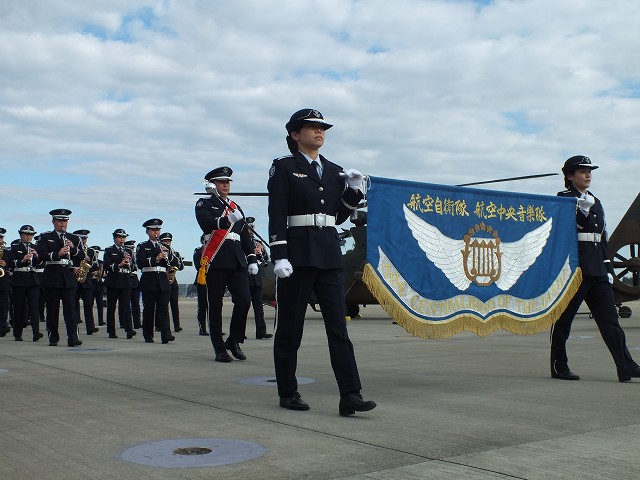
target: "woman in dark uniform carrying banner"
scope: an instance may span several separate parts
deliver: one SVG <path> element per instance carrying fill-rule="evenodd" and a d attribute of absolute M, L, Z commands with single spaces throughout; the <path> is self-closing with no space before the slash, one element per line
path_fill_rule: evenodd
<path fill-rule="evenodd" d="M 613 276 L 613 268 L 608 258 L 604 211 L 601 202 L 588 191 L 591 181 L 592 171 L 598 168 L 588 157 L 578 155 L 567 159 L 562 170 L 565 177 L 565 191 L 559 192 L 557 196 L 576 197 L 577 205 L 576 212 L 579 264 L 582 271 L 582 281 L 578 291 L 551 330 L 551 377 L 563 380 L 579 380 L 579 376 L 570 370 L 566 350 L 566 344 L 574 317 L 583 301 L 587 303 L 600 332 L 615 362 L 619 381 L 624 382 L 630 381 L 632 377 L 640 377 L 640 367 L 632 358 L 627 348 L 624 331 L 619 324 L 612 288 Z"/>

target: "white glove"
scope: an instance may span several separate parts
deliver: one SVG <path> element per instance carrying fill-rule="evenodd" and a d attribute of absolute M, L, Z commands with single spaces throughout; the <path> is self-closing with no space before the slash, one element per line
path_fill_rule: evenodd
<path fill-rule="evenodd" d="M 237 210 L 233 210 L 228 216 L 228 219 L 233 223 L 234 223 L 243 218 L 243 216 L 239 209 L 235 209 Z"/>
<path fill-rule="evenodd" d="M 363 174 L 359 171 L 355 169 L 349 169 L 345 171 L 347 184 L 348 184 L 350 188 L 357 189 L 362 186 L 363 178 Z"/>
<path fill-rule="evenodd" d="M 285 278 L 290 276 L 293 272 L 293 268 L 288 259 L 279 259 L 275 261 L 274 272 L 279 278 Z"/>
<path fill-rule="evenodd" d="M 249 275 L 256 275 L 258 272 L 258 267 L 257 263 L 252 263 L 248 265 L 248 271 Z"/>
<path fill-rule="evenodd" d="M 608 278 L 610 284 L 613 284 L 614 280 L 613 275 L 610 273 L 607 274 Z"/>
<path fill-rule="evenodd" d="M 595 204 L 595 200 L 593 196 L 588 193 L 586 193 L 577 199 L 578 207 L 585 216 L 587 216 L 591 207 Z"/>

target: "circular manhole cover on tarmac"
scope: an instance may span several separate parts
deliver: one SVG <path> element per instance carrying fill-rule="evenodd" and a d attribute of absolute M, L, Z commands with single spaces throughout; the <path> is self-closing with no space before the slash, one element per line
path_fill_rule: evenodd
<path fill-rule="evenodd" d="M 246 385 L 263 386 L 275 386 L 277 385 L 275 377 L 272 376 L 268 377 L 257 377 L 243 378 L 237 381 L 240 383 Z M 297 383 L 300 385 L 308 384 L 316 382 L 311 378 L 301 377 L 297 377 Z"/>
<path fill-rule="evenodd" d="M 201 438 L 197 439 L 179 439 L 159 441 L 137 445 L 126 450 L 122 455 L 123 460 L 142 465 L 166 468 L 186 468 L 220 466 L 239 463 L 256 459 L 264 455 L 269 450 L 261 444 L 240 440 L 213 438 Z"/>

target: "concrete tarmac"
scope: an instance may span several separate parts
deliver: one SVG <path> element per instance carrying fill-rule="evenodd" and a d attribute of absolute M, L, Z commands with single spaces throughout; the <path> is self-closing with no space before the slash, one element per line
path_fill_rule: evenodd
<path fill-rule="evenodd" d="M 59 347 L 49 347 L 46 337 L 35 344 L 25 329 L 24 342 L 15 342 L 10 334 L 0 340 L 0 480 L 94 479 L 347 479 L 351 480 L 396 479 L 640 479 L 640 379 L 619 384 L 614 365 L 592 319 L 583 314 L 576 319 L 568 346 L 571 369 L 582 376 L 581 381 L 562 381 L 549 378 L 549 332 L 524 337 L 500 331 L 484 339 L 467 332 L 445 340 L 427 340 L 411 337 L 377 305 L 361 309 L 363 318 L 349 321 L 349 333 L 355 346 L 365 398 L 379 403 L 375 410 L 346 418 L 338 416 L 338 392 L 329 361 L 326 337 L 320 315 L 309 310 L 298 365 L 298 376 L 308 380 L 298 389 L 312 410 L 300 413 L 280 408 L 273 378 L 272 340 L 256 340 L 252 316 L 248 319 L 247 337 L 243 347 L 248 359 L 227 364 L 215 363 L 209 337 L 198 336 L 195 299 L 181 299 L 182 330 L 169 345 L 144 343 L 141 333 L 129 341 L 121 329 L 118 339 L 108 339 L 105 327 L 91 337 L 81 334 L 81 348 L 67 348 L 63 337 Z M 640 361 L 640 302 L 633 302 L 631 319 L 621 319 L 632 355 Z M 170 466 L 140 464 L 127 456 L 132 450 L 139 453 L 142 444 L 151 448 L 140 455 L 152 463 L 161 456 Z M 203 455 L 182 455 L 180 448 L 208 448 Z M 273 326 L 273 309 L 265 306 L 270 332 Z M 214 457 L 222 460 L 218 466 L 198 466 Z M 164 443 L 178 446 L 166 455 Z M 226 303 L 225 316 L 227 326 L 231 309 Z"/>

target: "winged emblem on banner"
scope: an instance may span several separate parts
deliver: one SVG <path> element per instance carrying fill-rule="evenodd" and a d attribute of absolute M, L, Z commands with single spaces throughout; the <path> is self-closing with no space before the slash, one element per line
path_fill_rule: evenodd
<path fill-rule="evenodd" d="M 469 230 L 463 239 L 454 239 L 445 235 L 436 227 L 428 223 L 403 205 L 405 218 L 414 238 L 429 260 L 435 264 L 455 287 L 462 291 L 467 289 L 473 281 L 480 286 L 487 286 L 493 283 L 501 290 L 505 291 L 511 288 L 525 271 L 534 263 L 546 245 L 552 226 L 551 218 L 539 227 L 527 233 L 519 240 L 512 242 L 502 242 L 498 236 L 496 231 L 482 223 Z M 480 231 L 491 235 L 487 238 L 473 235 Z"/>

